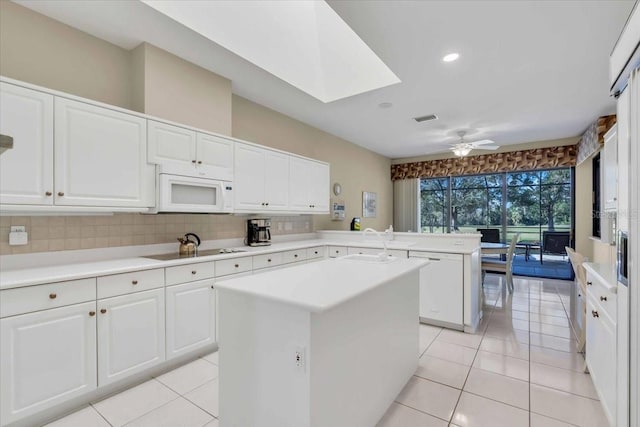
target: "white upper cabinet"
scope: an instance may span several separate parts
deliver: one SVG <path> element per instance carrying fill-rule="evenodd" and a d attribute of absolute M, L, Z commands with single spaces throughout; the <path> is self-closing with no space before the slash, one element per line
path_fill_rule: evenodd
<path fill-rule="evenodd" d="M 155 205 L 155 168 L 146 162 L 146 120 L 136 116 L 63 98 L 55 97 L 55 205 L 78 206 L 126 207 L 150 207 Z"/>
<path fill-rule="evenodd" d="M 196 132 L 188 129 L 159 122 L 152 120 L 148 120 L 148 162 L 153 163 L 160 164 L 168 161 L 192 165 L 196 165 Z"/>
<path fill-rule="evenodd" d="M 615 125 L 604 135 L 603 164 L 603 194 L 604 210 L 608 211 L 617 210 L 617 205 L 618 188 L 617 185 L 618 155 L 617 150 L 617 125 Z"/>
<path fill-rule="evenodd" d="M 235 148 L 235 209 L 254 212 L 285 211 L 289 209 L 289 194 L 288 190 L 289 176 L 289 156 L 286 154 L 261 148 L 253 145 L 236 143 Z"/>
<path fill-rule="evenodd" d="M 191 165 L 210 176 L 223 180 L 233 180 L 234 151 L 233 141 L 217 135 L 208 134 L 169 124 L 148 119 L 148 162 L 158 164 L 174 164 Z"/>
<path fill-rule="evenodd" d="M 5 151 L 0 157 L 0 204 L 53 205 L 53 96 L 48 94 L 0 82 L 0 134 L 7 135 L 13 138 L 13 148 Z"/>
<path fill-rule="evenodd" d="M 292 156 L 290 159 L 289 200 L 291 210 L 303 212 L 316 213 L 328 213 L 329 209 L 329 166 L 324 163 Z"/>

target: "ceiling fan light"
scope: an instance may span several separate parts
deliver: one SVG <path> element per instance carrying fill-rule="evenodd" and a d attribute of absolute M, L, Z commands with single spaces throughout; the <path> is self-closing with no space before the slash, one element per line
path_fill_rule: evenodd
<path fill-rule="evenodd" d="M 453 153 L 457 156 L 459 157 L 463 157 L 467 155 L 471 152 L 471 148 L 467 147 L 457 147 L 453 149 Z"/>

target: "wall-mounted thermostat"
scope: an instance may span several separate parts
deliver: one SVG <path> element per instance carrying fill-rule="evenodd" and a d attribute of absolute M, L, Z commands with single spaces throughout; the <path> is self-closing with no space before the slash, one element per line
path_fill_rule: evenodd
<path fill-rule="evenodd" d="M 340 201 L 334 201 L 332 204 L 332 208 L 331 212 L 332 220 L 336 220 L 341 221 L 345 219 L 345 206 L 344 202 Z"/>

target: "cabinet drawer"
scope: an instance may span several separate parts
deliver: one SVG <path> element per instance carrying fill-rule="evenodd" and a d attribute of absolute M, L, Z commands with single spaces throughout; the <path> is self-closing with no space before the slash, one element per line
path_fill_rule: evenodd
<path fill-rule="evenodd" d="M 353 247 L 348 247 L 347 254 L 351 255 L 354 254 L 358 254 L 377 255 L 383 252 L 384 250 L 383 248 Z M 389 255 L 400 258 L 407 258 L 407 250 L 389 249 L 386 251 Z"/>
<path fill-rule="evenodd" d="M 206 262 L 190 264 L 166 268 L 165 273 L 166 285 L 170 285 L 205 279 L 214 277 L 215 268 L 213 260 L 209 262 Z"/>
<path fill-rule="evenodd" d="M 163 287 L 164 285 L 164 269 L 155 269 L 151 270 L 139 271 L 128 273 L 105 276 L 97 277 L 97 292 L 98 298 L 104 298 Z"/>
<path fill-rule="evenodd" d="M 215 268 L 216 276 L 224 276 L 226 275 L 240 273 L 252 270 L 252 257 L 239 257 L 241 258 L 230 259 L 215 261 Z"/>
<path fill-rule="evenodd" d="M 617 318 L 617 295 L 611 292 L 597 279 L 590 275 L 587 276 L 587 293 L 592 297 L 599 309 L 604 310 L 609 317 L 615 322 Z"/>
<path fill-rule="evenodd" d="M 301 250 L 296 250 L 286 251 L 282 253 L 283 261 L 284 264 L 289 263 L 303 261 L 307 259 L 307 256 L 306 249 L 299 249 Z"/>
<path fill-rule="evenodd" d="M 342 246 L 329 246 L 329 257 L 333 258 L 347 255 L 347 248 Z"/>
<path fill-rule="evenodd" d="M 317 247 L 308 248 L 307 251 L 307 259 L 311 259 L 324 258 L 325 256 L 326 248 L 323 246 L 319 246 Z"/>
<path fill-rule="evenodd" d="M 283 253 L 270 253 L 272 254 L 257 255 L 253 257 L 253 269 L 255 270 L 260 269 L 277 266 L 283 263 Z"/>
<path fill-rule="evenodd" d="M 53 308 L 89 301 L 96 299 L 96 278 L 88 278 L 77 280 L 53 283 L 49 284 L 25 287 L 0 291 L 0 317 L 4 317 Z"/>

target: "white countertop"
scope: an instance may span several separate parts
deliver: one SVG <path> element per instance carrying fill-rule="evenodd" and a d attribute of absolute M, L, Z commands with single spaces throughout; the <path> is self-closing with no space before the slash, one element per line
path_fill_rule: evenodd
<path fill-rule="evenodd" d="M 313 312 L 322 312 L 356 297 L 370 290 L 389 282 L 398 277 L 420 268 L 429 262 L 424 259 L 398 259 L 389 263 L 371 263 L 340 258 L 333 258 L 260 274 L 259 282 L 255 277 L 242 277 L 216 282 L 217 290 L 236 292 L 300 307 Z"/>
<path fill-rule="evenodd" d="M 583 263 L 583 265 L 587 271 L 595 276 L 609 291 L 613 293 L 617 293 L 617 278 L 615 268 L 616 267 L 610 264 L 598 263 L 594 263 L 586 262 L 588 263 Z"/>
<path fill-rule="evenodd" d="M 370 236 L 363 238 L 359 235 L 351 235 L 346 232 L 345 236 L 358 237 L 362 240 L 350 240 L 327 238 L 322 238 L 277 242 L 269 246 L 254 247 L 242 246 L 234 247 L 246 251 L 241 252 L 162 261 L 143 257 L 150 254 L 140 252 L 140 256 L 130 256 L 114 259 L 98 259 L 89 261 L 83 260 L 78 262 L 62 261 L 54 265 L 13 269 L 6 269 L 4 263 L 0 266 L 0 290 L 33 285 L 123 273 L 132 271 L 156 268 L 164 268 L 173 266 L 233 258 L 237 258 L 284 251 L 302 249 L 317 246 L 345 246 L 382 249 L 383 245 L 376 237 Z M 387 242 L 387 247 L 391 249 L 466 254 L 474 251 L 467 248 L 449 247 L 451 248 L 431 247 L 428 242 L 415 241 L 392 240 Z M 43 254 L 53 257 L 61 256 L 59 252 L 33 254 L 34 259 L 41 259 Z M 129 248 L 126 255 L 130 255 L 133 249 Z M 203 247 L 204 251 L 210 247 Z M 169 252 L 165 250 L 158 253 Z"/>

